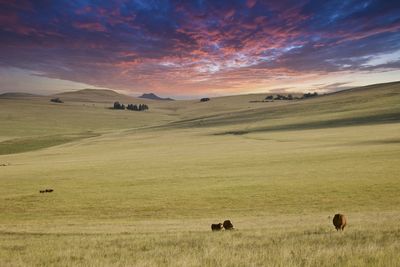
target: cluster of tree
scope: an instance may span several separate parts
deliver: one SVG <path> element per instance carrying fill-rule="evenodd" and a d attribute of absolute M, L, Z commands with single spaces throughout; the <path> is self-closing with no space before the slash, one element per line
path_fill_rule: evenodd
<path fill-rule="evenodd" d="M 59 98 L 53 98 L 49 101 L 56 103 L 63 103 L 63 101 Z"/>
<path fill-rule="evenodd" d="M 125 105 L 120 103 L 117 101 L 115 102 L 114 103 L 113 108 L 115 109 L 124 110 L 125 109 Z"/>
<path fill-rule="evenodd" d="M 138 111 L 144 111 L 149 109 L 149 107 L 145 104 L 138 104 L 140 105 L 132 104 L 128 104 L 126 108 L 125 105 L 120 103 L 117 101 L 118 102 L 114 102 L 113 109 L 125 110 L 125 108 L 129 110 Z"/>
<path fill-rule="evenodd" d="M 128 104 L 127 109 L 130 110 L 137 111 L 141 111 L 148 110 L 148 106 L 145 104 L 138 104 L 140 105 L 132 104 Z"/>
<path fill-rule="evenodd" d="M 281 94 L 273 95 L 269 95 L 264 99 L 268 101 L 277 100 L 291 100 L 304 99 L 312 97 L 314 97 L 318 96 L 318 93 L 316 92 L 313 93 L 309 93 L 303 94 L 304 95 L 300 98 L 298 97 L 294 97 L 294 96 L 290 94 L 286 95 L 279 95 Z"/>
<path fill-rule="evenodd" d="M 294 97 L 290 94 L 286 95 L 288 96 L 277 94 L 276 96 L 272 95 L 267 96 L 265 99 L 266 100 L 293 100 L 297 98 Z"/>
<path fill-rule="evenodd" d="M 318 96 L 318 93 L 316 92 L 312 93 L 309 93 L 303 94 L 303 98 L 307 98 L 314 97 Z"/>
<path fill-rule="evenodd" d="M 200 101 L 202 102 L 206 102 L 210 100 L 210 98 L 201 98 Z"/>

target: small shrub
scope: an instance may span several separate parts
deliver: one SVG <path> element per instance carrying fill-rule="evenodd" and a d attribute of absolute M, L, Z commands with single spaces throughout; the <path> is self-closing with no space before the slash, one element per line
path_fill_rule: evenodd
<path fill-rule="evenodd" d="M 54 98 L 50 100 L 51 102 L 58 103 L 65 103 L 59 98 Z"/>
<path fill-rule="evenodd" d="M 309 98 L 318 96 L 318 93 L 316 92 L 312 93 L 309 93 L 303 94 L 303 98 Z"/>

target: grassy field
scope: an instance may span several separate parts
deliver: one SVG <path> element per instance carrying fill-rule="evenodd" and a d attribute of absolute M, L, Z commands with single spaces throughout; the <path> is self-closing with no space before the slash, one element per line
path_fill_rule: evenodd
<path fill-rule="evenodd" d="M 307 100 L 266 103 L 250 102 L 263 99 L 265 94 L 217 98 L 205 103 L 194 101 L 150 101 L 148 113 L 107 110 L 112 101 L 82 102 L 67 102 L 61 105 L 51 104 L 45 99 L 0 99 L 0 166 L 0 208 L 0 266 L 326 266 L 400 266 L 400 235 L 400 82 L 361 88 Z M 332 224 L 332 216 L 338 212 L 346 214 L 350 223 L 343 233 L 337 233 Z M 238 230 L 231 232 L 210 232 L 210 224 L 230 219 Z M 54 188 L 52 194 L 39 194 L 39 189 Z"/>

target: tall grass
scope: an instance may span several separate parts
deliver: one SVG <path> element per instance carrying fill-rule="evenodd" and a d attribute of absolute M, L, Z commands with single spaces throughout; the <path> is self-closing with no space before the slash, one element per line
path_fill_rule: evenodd
<path fill-rule="evenodd" d="M 188 221 L 189 225 L 176 221 L 177 224 L 181 223 L 183 229 L 170 229 L 159 221 L 157 225 L 152 221 L 148 221 L 149 229 L 138 229 L 134 226 L 117 228 L 127 232 L 113 232 L 88 233 L 74 232 L 61 233 L 53 232 L 17 233 L 0 231 L 0 255 L 2 266 L 166 266 L 397 266 L 399 262 L 400 230 L 395 221 L 399 219 L 400 213 L 370 214 L 354 214 L 348 229 L 344 233 L 336 232 L 330 224 L 317 216 L 293 217 L 289 216 L 276 219 L 254 218 L 256 225 L 251 218 L 243 218 L 238 222 L 241 229 L 235 231 L 213 232 L 202 228 L 204 221 L 198 222 Z M 375 217 L 372 223 L 368 222 Z M 191 225 L 194 230 L 189 230 Z"/>

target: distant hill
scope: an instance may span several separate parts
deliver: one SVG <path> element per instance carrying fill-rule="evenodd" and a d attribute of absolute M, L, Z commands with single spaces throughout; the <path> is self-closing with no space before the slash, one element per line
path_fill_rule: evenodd
<path fill-rule="evenodd" d="M 141 98 L 155 100 L 163 100 L 172 101 L 175 99 L 169 98 L 162 98 L 158 96 L 153 93 L 145 93 L 138 98 Z"/>
<path fill-rule="evenodd" d="M 238 134 L 257 133 L 282 130 L 289 131 L 322 128 L 345 127 L 353 125 L 367 125 L 389 123 L 400 123 L 400 82 L 393 82 L 389 83 L 376 84 L 344 90 L 311 98 L 306 100 L 263 102 L 254 100 L 264 99 L 266 94 L 257 94 L 216 97 L 207 105 L 192 103 L 189 108 L 177 110 L 184 113 L 185 118 L 181 120 L 170 123 L 169 126 L 185 127 L 189 128 L 198 127 L 227 127 L 230 131 L 221 131 L 222 134 Z M 274 123 L 275 118 L 280 120 Z"/>
<path fill-rule="evenodd" d="M 88 102 L 96 102 L 111 103 L 115 101 L 118 101 L 126 103 L 134 103 L 138 101 L 138 99 L 133 97 L 118 93 L 112 90 L 100 89 L 85 89 L 81 90 L 68 92 L 65 92 L 52 95 L 52 97 L 57 97 L 64 101 Z"/>

